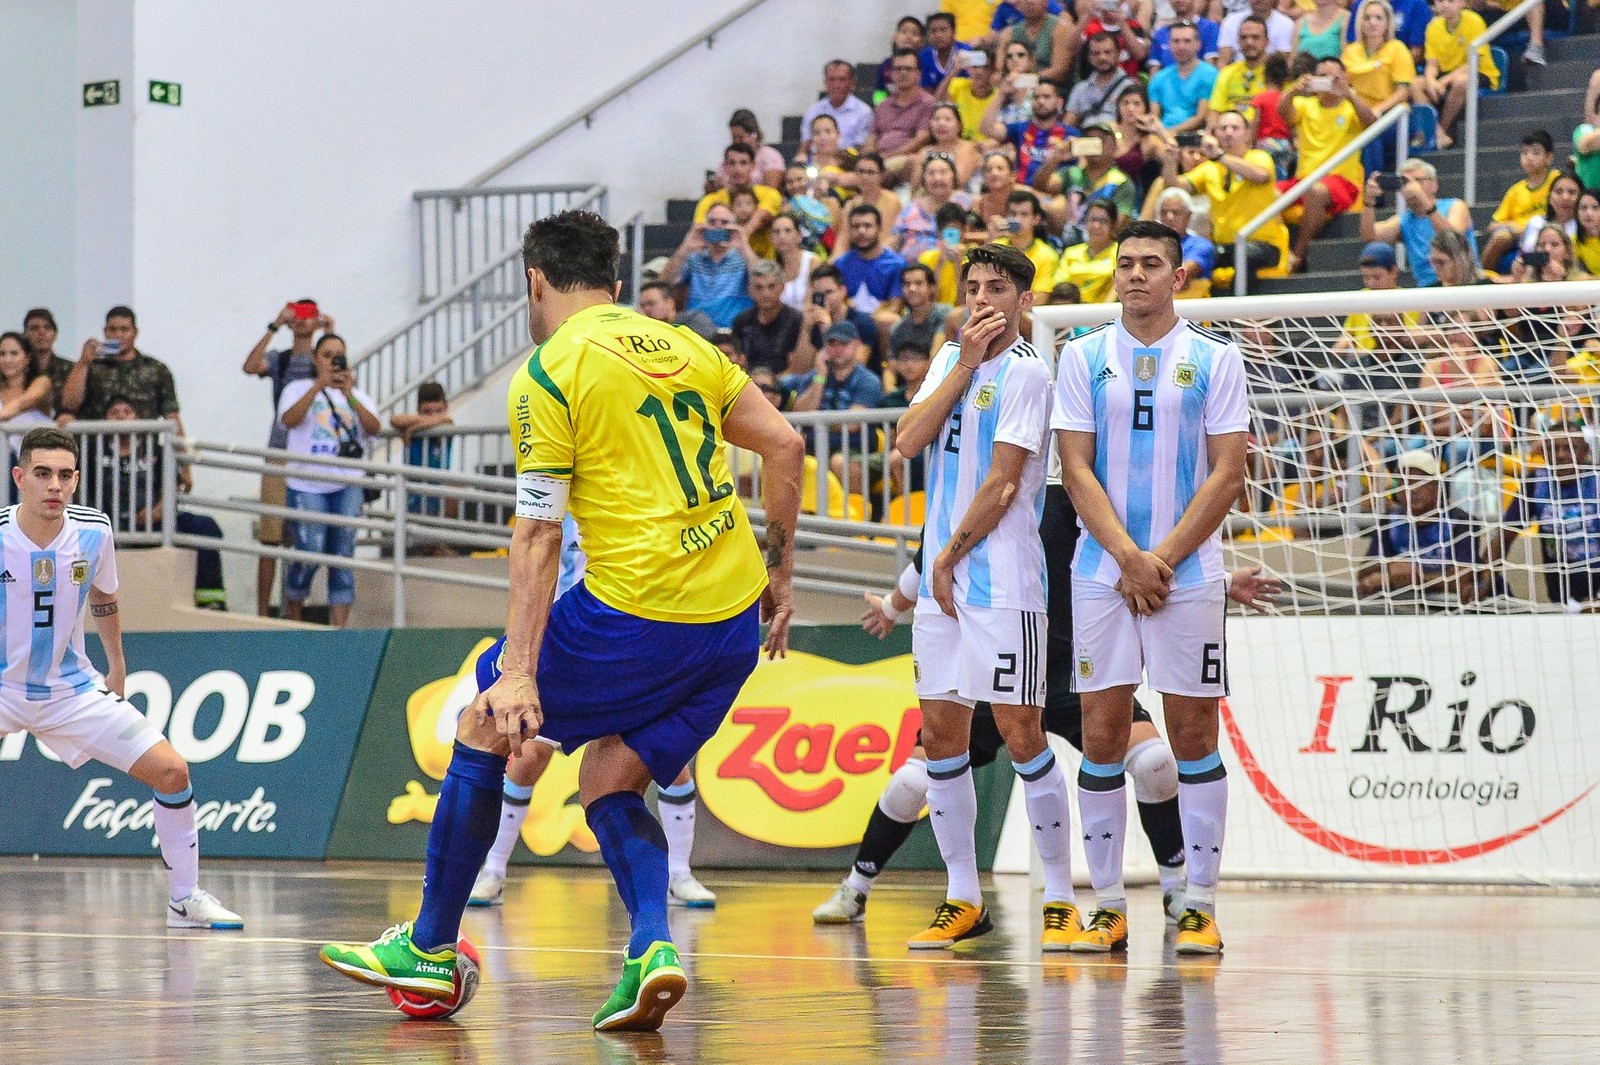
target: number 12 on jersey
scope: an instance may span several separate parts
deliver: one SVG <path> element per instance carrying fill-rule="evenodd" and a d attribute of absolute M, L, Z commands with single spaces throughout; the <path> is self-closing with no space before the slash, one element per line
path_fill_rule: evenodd
<path fill-rule="evenodd" d="M 710 466 L 718 444 L 716 429 L 711 420 L 703 396 L 691 390 L 681 390 L 672 395 L 672 410 L 677 423 L 689 423 L 692 412 L 700 422 L 702 439 L 696 458 L 700 480 L 709 503 L 728 497 L 734 489 L 731 483 L 715 483 Z M 655 421 L 689 508 L 698 507 L 701 501 L 700 491 L 688 468 L 677 430 L 662 401 L 654 395 L 646 397 L 636 413 Z"/>

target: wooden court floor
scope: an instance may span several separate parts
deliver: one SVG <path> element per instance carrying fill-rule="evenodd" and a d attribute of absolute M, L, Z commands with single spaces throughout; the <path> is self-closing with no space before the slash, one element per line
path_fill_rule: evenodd
<path fill-rule="evenodd" d="M 1037 950 L 1039 915 L 1025 878 L 1001 877 L 990 889 L 997 931 L 947 954 L 909 955 L 902 942 L 929 917 L 943 880 L 891 872 L 872 899 L 865 926 L 817 929 L 808 914 L 834 883 L 820 874 L 705 874 L 721 901 L 715 912 L 674 911 L 674 932 L 685 953 L 692 989 L 659 1036 L 595 1036 L 587 1020 L 615 981 L 626 923 L 603 872 L 514 870 L 505 908 L 470 911 L 464 930 L 484 949 L 485 981 L 477 1000 L 453 1022 L 405 1022 L 378 992 L 342 979 L 314 959 L 325 939 L 368 939 L 415 912 L 420 866 L 211 862 L 206 884 L 249 922 L 245 933 L 170 932 L 163 926 L 164 881 L 155 862 L 0 859 L 0 1063 L 241 1063 L 757 1062 L 1239 1063 L 1445 1065 L 1600 1062 L 1600 899 L 1595 893 L 1240 886 L 1223 890 L 1220 915 L 1229 950 L 1221 960 L 1175 961 L 1153 888 L 1132 893 L 1133 943 L 1127 959 L 1042 957 Z"/>

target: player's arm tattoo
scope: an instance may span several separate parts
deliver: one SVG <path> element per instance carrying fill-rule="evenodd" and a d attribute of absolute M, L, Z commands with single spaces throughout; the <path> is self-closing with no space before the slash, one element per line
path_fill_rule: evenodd
<path fill-rule="evenodd" d="M 98 618 L 111 616 L 118 613 L 118 605 L 117 601 L 113 600 L 105 603 L 91 604 L 90 608 L 92 616 Z"/>
<path fill-rule="evenodd" d="M 767 569 L 777 569 L 782 567 L 786 558 L 790 541 L 790 535 L 788 529 L 780 523 L 769 523 L 767 530 L 765 564 Z"/>
<path fill-rule="evenodd" d="M 970 530 L 964 530 L 957 533 L 947 547 L 946 551 L 953 562 L 959 560 L 965 553 L 972 541 L 972 535 Z"/>

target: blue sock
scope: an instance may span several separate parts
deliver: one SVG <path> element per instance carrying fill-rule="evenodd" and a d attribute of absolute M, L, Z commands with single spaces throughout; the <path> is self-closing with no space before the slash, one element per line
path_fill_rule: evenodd
<path fill-rule="evenodd" d="M 653 941 L 671 941 L 667 918 L 668 866 L 667 842 L 660 824 L 650 813 L 641 795 L 630 792 L 613 792 L 588 803 L 586 819 L 598 842 L 602 856 L 611 871 L 620 896 L 630 916 L 632 931 L 627 950 L 628 957 L 639 958 Z"/>
<path fill-rule="evenodd" d="M 460 921 L 477 874 L 498 832 L 502 785 L 507 759 L 457 743 L 440 792 L 429 834 L 422 903 L 411 936 L 418 947 L 429 952 L 457 943 Z"/>

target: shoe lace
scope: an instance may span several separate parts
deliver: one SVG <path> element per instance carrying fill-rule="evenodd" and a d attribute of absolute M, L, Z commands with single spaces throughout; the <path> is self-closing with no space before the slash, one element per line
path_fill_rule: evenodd
<path fill-rule="evenodd" d="M 1177 929 L 1181 932 L 1203 932 L 1209 923 L 1209 917 L 1201 911 L 1190 909 L 1184 912 L 1179 921 Z"/>
<path fill-rule="evenodd" d="M 934 918 L 930 927 L 942 930 L 946 930 L 960 918 L 963 909 L 949 902 L 942 902 L 938 907 Z"/>
<path fill-rule="evenodd" d="M 1064 906 L 1059 907 L 1049 906 L 1044 909 L 1044 927 L 1046 931 L 1064 931 L 1070 929 L 1070 910 Z"/>
<path fill-rule="evenodd" d="M 1091 918 L 1088 930 L 1095 931 L 1115 932 L 1120 914 L 1111 910 L 1096 910 Z"/>
<path fill-rule="evenodd" d="M 391 926 L 379 937 L 378 943 L 388 943 L 403 935 L 408 934 L 410 925 L 409 921 Z"/>

